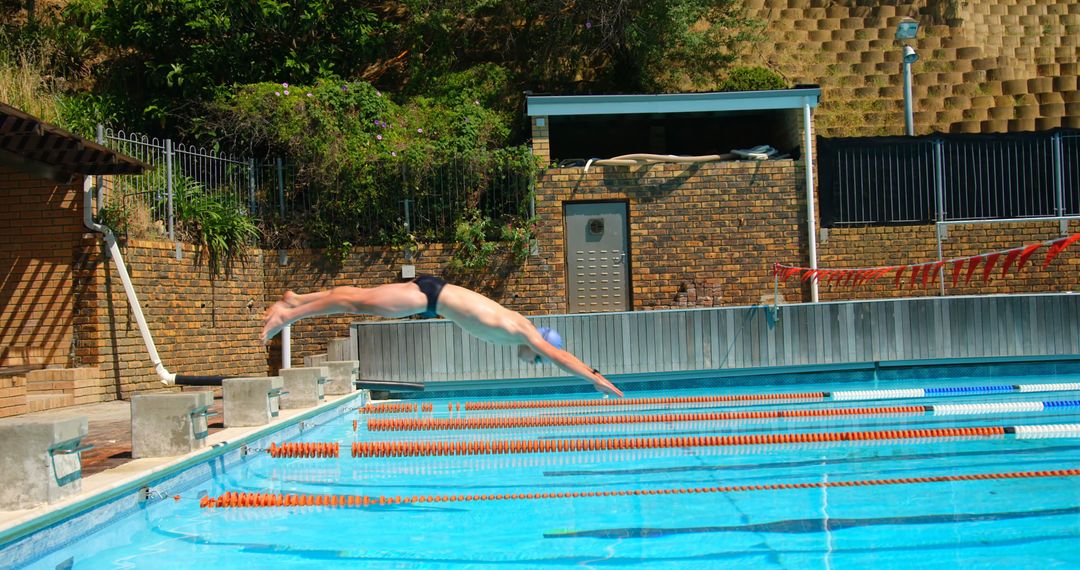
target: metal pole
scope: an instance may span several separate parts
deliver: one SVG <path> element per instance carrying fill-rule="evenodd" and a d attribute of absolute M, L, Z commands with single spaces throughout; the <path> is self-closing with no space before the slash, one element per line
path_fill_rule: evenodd
<path fill-rule="evenodd" d="M 812 270 L 817 270 L 816 224 L 815 220 L 814 185 L 812 147 L 811 110 L 809 102 L 805 102 L 803 108 L 804 136 L 804 163 L 807 205 L 808 241 L 809 249 L 809 265 Z M 816 303 L 819 299 L 818 283 L 816 279 L 811 279 L 811 301 Z"/>
<path fill-rule="evenodd" d="M 1056 213 L 1059 218 L 1065 217 L 1064 206 L 1063 153 L 1062 148 L 1061 133 L 1057 132 L 1052 136 L 1053 149 L 1054 171 L 1055 198 L 1056 202 Z M 1064 219 L 1059 219 L 1059 230 L 1061 235 L 1068 235 L 1068 221 Z"/>
<path fill-rule="evenodd" d="M 281 356 L 281 369 L 287 369 L 291 368 L 291 325 L 284 327 L 281 332 L 282 351 Z"/>
<path fill-rule="evenodd" d="M 248 215 L 256 215 L 255 188 L 256 184 L 255 165 L 254 157 L 248 159 L 249 174 L 248 178 L 249 188 L 249 208 Z"/>
<path fill-rule="evenodd" d="M 275 158 L 278 185 L 279 211 L 282 220 L 284 220 L 285 214 L 285 201 L 284 190 L 283 167 L 282 161 L 280 157 Z"/>
<path fill-rule="evenodd" d="M 104 179 L 102 175 L 98 175 L 95 177 L 96 199 L 96 210 L 100 211 L 104 205 Z M 96 142 L 104 146 L 105 142 L 104 131 L 104 125 L 99 123 L 96 127 Z"/>
<path fill-rule="evenodd" d="M 410 199 L 403 200 L 404 206 L 404 226 L 407 233 L 411 233 L 411 216 L 410 207 L 412 200 Z M 407 262 L 412 260 L 412 249 L 408 247 L 405 251 L 405 259 Z"/>
<path fill-rule="evenodd" d="M 167 224 L 169 239 L 174 242 L 175 254 L 175 258 L 178 260 L 182 258 L 182 254 L 180 244 L 175 239 L 174 216 L 174 192 L 173 169 L 173 148 L 171 139 L 165 139 L 166 168 L 167 196 Z"/>
<path fill-rule="evenodd" d="M 903 82 L 905 106 L 905 112 L 906 134 L 909 136 L 914 136 L 912 92 L 911 63 L 905 61 L 903 64 Z"/>
<path fill-rule="evenodd" d="M 937 245 L 938 261 L 943 261 L 943 243 L 945 228 L 944 221 L 944 205 L 943 201 L 944 189 L 943 172 L 944 168 L 943 161 L 943 141 L 937 139 L 934 143 L 934 150 L 935 190 L 937 206 L 937 219 L 935 223 L 935 233 Z M 940 290 L 942 296 L 946 296 L 945 283 L 945 267 L 940 265 L 939 269 Z"/>

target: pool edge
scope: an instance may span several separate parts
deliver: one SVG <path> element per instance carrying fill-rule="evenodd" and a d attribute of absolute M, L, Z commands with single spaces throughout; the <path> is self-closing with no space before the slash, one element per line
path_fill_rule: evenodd
<path fill-rule="evenodd" d="M 0 522 L 0 551 L 4 551 L 26 537 L 60 522 L 87 512 L 113 500 L 135 492 L 150 483 L 177 475 L 196 465 L 216 459 L 240 448 L 248 443 L 268 436 L 311 418 L 345 406 L 351 401 L 362 396 L 365 392 L 359 391 L 338 398 L 298 414 L 264 426 L 257 426 L 254 430 L 231 441 L 223 440 L 209 445 L 205 448 L 177 458 L 169 462 L 132 475 L 95 491 L 90 491 L 90 496 L 74 498 L 51 505 L 37 507 L 46 511 L 21 522 L 16 522 L 6 528 Z M 110 470 L 96 475 L 108 474 Z"/>

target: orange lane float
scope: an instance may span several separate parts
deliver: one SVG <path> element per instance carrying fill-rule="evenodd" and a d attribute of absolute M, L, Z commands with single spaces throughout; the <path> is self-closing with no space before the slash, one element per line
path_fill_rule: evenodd
<path fill-rule="evenodd" d="M 266 451 L 271 457 L 280 458 L 335 458 L 340 456 L 340 444 L 336 442 L 300 442 L 298 443 L 286 443 L 280 444 L 272 443 Z"/>
<path fill-rule="evenodd" d="M 369 403 L 364 406 L 357 409 L 359 414 L 372 414 L 395 413 L 412 413 L 418 410 L 417 404 L 411 403 L 383 403 L 375 404 Z M 425 406 L 430 406 L 430 404 L 425 404 Z M 431 411 L 426 408 L 425 411 Z"/>
<path fill-rule="evenodd" d="M 352 457 L 458 456 L 521 453 L 579 452 L 592 451 L 704 447 L 881 440 L 1005 436 L 1006 427 L 987 427 L 918 429 L 874 431 L 828 432 L 715 436 L 683 436 L 669 437 L 569 440 L 458 441 L 352 442 Z"/>
<path fill-rule="evenodd" d="M 464 404 L 465 411 L 556 408 L 583 407 L 631 406 L 638 405 L 703 404 L 733 402 L 791 400 L 824 400 L 830 395 L 825 392 L 802 393 L 758 394 L 736 395 L 704 396 L 628 398 L 590 400 L 568 400 L 468 402 Z"/>
<path fill-rule="evenodd" d="M 905 406 L 786 410 L 684 413 L 671 413 L 644 415 L 582 416 L 569 417 L 565 416 L 492 417 L 470 418 L 369 418 L 366 422 L 368 431 L 418 431 L 491 429 L 602 425 L 650 423 L 658 423 L 797 418 L 862 415 L 907 414 L 925 414 L 931 409 L 924 405 Z"/>
<path fill-rule="evenodd" d="M 1080 476 L 1080 469 L 1053 470 L 989 473 L 843 481 L 822 481 L 684 488 L 549 492 L 528 493 L 425 496 L 393 496 L 301 495 L 290 494 L 226 492 L 216 498 L 202 497 L 199 504 L 201 508 L 292 507 L 314 506 L 336 508 L 365 507 L 377 505 L 482 501 L 570 499 L 585 498 L 722 493 L 875 486 L 1032 478 L 1056 478 Z"/>

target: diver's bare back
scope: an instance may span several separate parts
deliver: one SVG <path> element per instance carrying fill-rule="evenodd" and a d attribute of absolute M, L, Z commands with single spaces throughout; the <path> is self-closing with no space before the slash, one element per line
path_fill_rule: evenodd
<path fill-rule="evenodd" d="M 496 302 L 476 292 L 448 283 L 443 288 L 438 301 L 438 313 L 456 324 L 470 334 L 478 338 L 494 344 L 505 345 L 523 344 L 524 334 L 531 326 L 523 316 L 502 306 Z"/>

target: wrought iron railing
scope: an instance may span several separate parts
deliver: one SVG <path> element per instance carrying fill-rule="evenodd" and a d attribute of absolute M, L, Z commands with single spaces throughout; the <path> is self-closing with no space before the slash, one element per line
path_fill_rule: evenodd
<path fill-rule="evenodd" d="M 419 241 L 451 241 L 457 221 L 474 212 L 490 220 L 494 227 L 532 217 L 533 169 L 521 161 L 494 161 L 465 156 L 451 157 L 420 167 L 389 160 L 371 164 L 369 182 L 374 190 L 359 197 L 332 187 L 317 188 L 299 183 L 299 165 L 281 158 L 261 159 L 226 154 L 164 139 L 98 127 L 98 142 L 151 165 L 152 170 L 141 176 L 115 177 L 104 181 L 104 204 L 120 204 L 140 207 L 161 232 L 176 240 L 176 198 L 195 184 L 201 192 L 230 200 L 258 222 L 267 240 L 285 234 L 302 235 L 313 217 L 339 228 L 353 243 L 388 243 L 406 232 Z"/>

